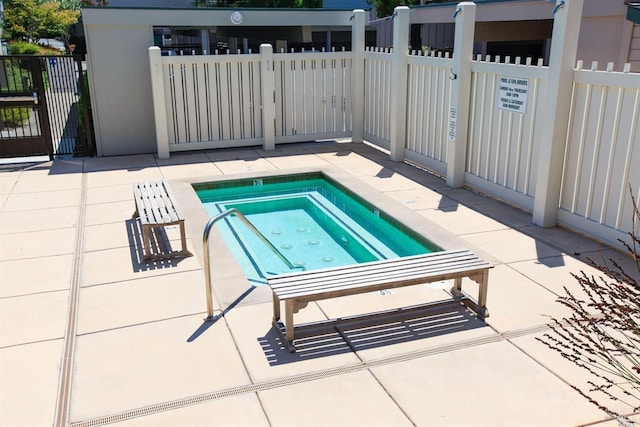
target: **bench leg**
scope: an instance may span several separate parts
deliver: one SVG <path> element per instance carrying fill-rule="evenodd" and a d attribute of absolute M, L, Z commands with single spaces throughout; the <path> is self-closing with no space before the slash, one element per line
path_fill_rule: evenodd
<path fill-rule="evenodd" d="M 182 253 L 186 255 L 186 254 L 190 254 L 189 253 L 187 249 L 186 238 L 184 221 L 181 221 L 179 225 L 180 225 L 181 243 L 182 249 Z"/>
<path fill-rule="evenodd" d="M 147 225 L 141 225 L 142 229 L 142 236 L 144 248 L 144 260 L 148 260 L 152 258 L 151 252 L 150 249 L 150 227 Z"/>
<path fill-rule="evenodd" d="M 454 279 L 454 285 L 451 289 L 452 295 L 456 298 L 461 299 L 462 303 L 477 314 L 478 318 L 483 320 L 490 315 L 486 306 L 488 283 L 488 270 L 484 270 L 480 274 L 470 278 L 478 283 L 479 287 L 478 298 L 475 300 L 462 290 L 462 278 L 458 278 Z"/>
<path fill-rule="evenodd" d="M 454 279 L 454 288 L 458 291 L 462 291 L 462 278 L 460 277 Z"/>
<path fill-rule="evenodd" d="M 280 318 L 280 301 L 278 297 L 277 297 L 275 293 L 273 293 L 273 318 L 274 322 L 277 322 Z"/>
<path fill-rule="evenodd" d="M 293 324 L 294 310 L 294 301 L 293 299 L 285 301 L 285 325 L 286 339 L 290 345 L 290 348 L 293 344 L 294 338 L 294 328 Z"/>
<path fill-rule="evenodd" d="M 488 281 L 489 271 L 485 269 L 482 273 L 481 279 L 479 285 L 478 304 L 480 313 L 479 314 L 482 318 L 490 316 L 486 307 L 487 296 L 488 286 Z"/>

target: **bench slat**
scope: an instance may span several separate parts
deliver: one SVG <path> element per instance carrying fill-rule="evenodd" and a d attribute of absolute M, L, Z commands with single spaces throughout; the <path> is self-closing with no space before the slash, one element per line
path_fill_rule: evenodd
<path fill-rule="evenodd" d="M 436 263 L 439 259 L 443 262 L 451 262 L 452 260 L 465 258 L 468 259 L 479 259 L 474 254 L 467 250 L 457 249 L 455 250 L 443 251 L 435 252 L 407 257 L 373 261 L 364 263 L 348 265 L 343 267 L 319 269 L 310 271 L 294 272 L 279 274 L 266 278 L 271 282 L 285 282 L 288 280 L 293 280 L 297 281 L 302 280 L 306 277 L 318 278 L 329 277 L 339 274 L 348 274 L 353 271 L 358 272 L 369 268 L 373 273 L 374 271 L 399 266 L 410 268 L 412 266 L 424 264 L 426 258 L 429 262 Z"/>
<path fill-rule="evenodd" d="M 178 207 L 168 185 L 163 181 L 160 182 L 149 182 L 137 183 L 133 185 L 134 195 L 140 218 L 142 224 L 159 225 L 163 224 L 168 225 L 175 224 L 185 220 Z"/>
<path fill-rule="evenodd" d="M 445 272 L 452 273 L 459 269 L 465 270 L 487 268 L 491 265 L 481 260 L 468 251 L 444 251 L 438 253 L 426 254 L 408 259 L 404 258 L 347 266 L 342 268 L 327 270 L 317 270 L 309 272 L 291 273 L 269 277 L 266 279 L 276 294 L 283 294 L 294 289 L 298 290 L 333 284 L 348 284 L 354 281 L 370 280 L 374 278 L 394 280 L 409 272 L 419 273 L 427 276 Z"/>
<path fill-rule="evenodd" d="M 150 239 L 149 234 L 152 229 L 176 224 L 180 226 L 180 232 L 182 251 L 166 255 L 167 259 L 178 256 L 191 256 L 191 254 L 187 249 L 186 239 L 184 227 L 184 218 L 178 207 L 175 199 L 166 181 L 157 181 L 155 182 L 139 182 L 133 184 L 133 190 L 136 209 L 135 215 L 139 217 L 142 228 L 144 250 L 145 254 L 144 259 L 149 260 L 153 259 L 150 248 Z"/>
<path fill-rule="evenodd" d="M 412 284 L 417 284 L 472 275 L 489 268 L 488 264 L 472 263 L 474 264 L 455 264 L 448 267 L 439 266 L 434 268 L 427 265 L 422 268 L 407 269 L 382 273 L 377 275 L 363 274 L 346 278 L 336 277 L 335 279 L 303 284 L 292 284 L 279 288 L 276 283 L 272 287 L 273 292 L 281 299 L 297 298 L 303 296 L 374 286 L 390 286 L 394 284 L 401 286 Z"/>
<path fill-rule="evenodd" d="M 394 277 L 410 271 L 420 271 L 427 275 L 431 272 L 435 273 L 439 271 L 454 271 L 457 269 L 462 269 L 467 270 L 473 268 L 482 268 L 489 265 L 479 260 L 459 260 L 446 263 L 442 262 L 432 263 L 426 261 L 421 264 L 408 267 L 402 265 L 398 266 L 388 266 L 383 269 L 372 269 L 352 270 L 348 272 L 338 271 L 334 274 L 324 275 L 318 277 L 310 276 L 306 276 L 297 281 L 295 278 L 289 277 L 284 280 L 272 279 L 268 279 L 271 286 L 276 289 L 286 289 L 290 287 L 313 286 L 318 283 L 323 283 L 329 281 L 347 282 L 364 276 L 371 277 Z"/>
<path fill-rule="evenodd" d="M 359 283 L 354 283 L 347 285 L 337 285 L 311 289 L 302 289 L 289 293 L 281 293 L 275 292 L 279 299 L 284 300 L 294 299 L 299 300 L 308 299 L 310 300 L 327 298 L 338 295 L 348 295 L 398 287 L 405 286 L 422 284 L 437 281 L 473 276 L 482 272 L 487 269 L 481 269 L 464 272 L 451 273 L 445 272 L 428 276 L 421 274 L 410 275 L 405 277 L 400 280 L 365 280 Z"/>
<path fill-rule="evenodd" d="M 346 296 L 444 280 L 455 279 L 451 292 L 454 298 L 459 298 L 462 303 L 476 312 L 481 319 L 489 316 L 486 307 L 486 297 L 488 281 L 488 270 L 493 267 L 490 263 L 483 261 L 469 250 L 459 249 L 457 250 L 443 251 L 409 257 L 384 260 L 329 269 L 289 273 L 267 277 L 267 281 L 273 293 L 274 316 L 273 321 L 274 327 L 280 332 L 290 351 L 294 351 L 293 343 L 295 338 L 293 315 L 310 302 L 331 298 Z M 462 280 L 465 276 L 478 283 L 478 300 L 473 302 L 462 290 Z M 285 302 L 285 334 L 281 330 L 279 325 L 281 302 Z"/>

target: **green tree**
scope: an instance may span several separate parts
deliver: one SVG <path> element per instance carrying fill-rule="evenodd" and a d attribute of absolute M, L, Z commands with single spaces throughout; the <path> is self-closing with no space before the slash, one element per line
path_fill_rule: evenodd
<path fill-rule="evenodd" d="M 64 9 L 58 1 L 47 1 L 39 2 L 36 0 L 10 0 L 5 3 L 4 25 L 3 29 L 10 34 L 11 39 L 17 39 L 26 40 L 30 42 L 37 42 L 40 38 L 49 37 L 67 36 L 69 26 L 77 22 L 79 17 L 79 10 Z"/>
<path fill-rule="evenodd" d="M 195 5 L 201 7 L 244 7 L 267 8 L 318 8 L 322 7 L 322 0 L 195 0 Z"/>
<path fill-rule="evenodd" d="M 419 0 L 368 0 L 369 3 L 373 5 L 376 9 L 377 16 L 384 17 L 392 15 L 395 7 L 400 6 L 408 6 L 417 5 L 421 4 Z M 455 0 L 425 0 L 425 4 L 450 2 Z"/>

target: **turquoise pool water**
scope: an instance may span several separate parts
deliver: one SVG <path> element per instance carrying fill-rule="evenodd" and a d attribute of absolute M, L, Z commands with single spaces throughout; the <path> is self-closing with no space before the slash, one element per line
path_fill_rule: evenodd
<path fill-rule="evenodd" d="M 428 253 L 439 249 L 407 228 L 320 173 L 306 174 L 195 184 L 194 189 L 211 217 L 235 207 L 297 268 L 308 270 Z M 289 267 L 262 242 L 236 217 L 231 216 L 219 221 L 216 225 L 250 282 L 257 284 L 266 283 L 265 276 L 292 271 Z"/>

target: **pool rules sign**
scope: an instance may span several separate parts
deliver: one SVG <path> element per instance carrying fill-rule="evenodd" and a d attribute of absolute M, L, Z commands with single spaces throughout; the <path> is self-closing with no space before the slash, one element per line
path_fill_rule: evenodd
<path fill-rule="evenodd" d="M 501 76 L 499 80 L 498 98 L 497 107 L 499 109 L 524 114 L 526 113 L 528 88 L 528 79 Z"/>

